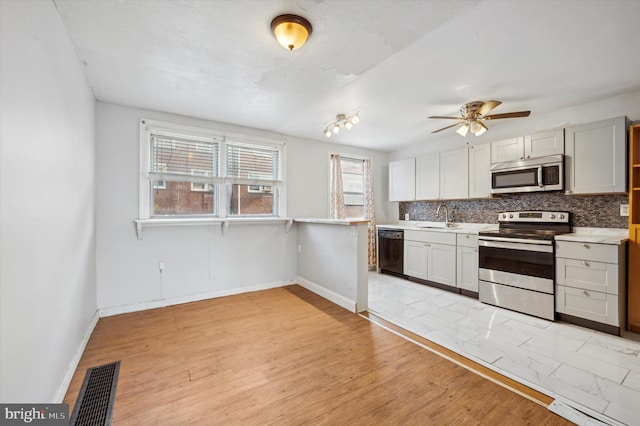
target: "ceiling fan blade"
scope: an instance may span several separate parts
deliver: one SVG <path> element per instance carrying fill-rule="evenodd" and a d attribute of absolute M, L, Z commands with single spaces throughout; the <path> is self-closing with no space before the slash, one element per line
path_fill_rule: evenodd
<path fill-rule="evenodd" d="M 442 116 L 430 116 L 427 118 L 434 119 L 450 119 L 461 120 L 464 118 L 460 117 L 456 117 Z"/>
<path fill-rule="evenodd" d="M 437 133 L 444 130 L 448 129 L 452 127 L 459 126 L 457 125 L 463 124 L 463 122 L 459 122 L 439 129 L 431 132 L 432 133 Z"/>
<path fill-rule="evenodd" d="M 528 117 L 529 116 L 531 112 L 529 111 L 521 111 L 519 112 L 515 112 L 489 115 L 482 117 L 482 119 L 487 120 L 510 118 Z"/>
<path fill-rule="evenodd" d="M 501 104 L 501 102 L 499 101 L 492 100 L 486 102 L 478 109 L 477 113 L 481 116 L 486 114 Z"/>

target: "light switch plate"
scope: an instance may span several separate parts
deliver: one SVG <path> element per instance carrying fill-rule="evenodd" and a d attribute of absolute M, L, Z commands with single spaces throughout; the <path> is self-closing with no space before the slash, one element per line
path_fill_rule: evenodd
<path fill-rule="evenodd" d="M 629 215 L 629 205 L 627 204 L 621 204 L 620 207 L 620 216 L 624 216 L 628 217 Z"/>

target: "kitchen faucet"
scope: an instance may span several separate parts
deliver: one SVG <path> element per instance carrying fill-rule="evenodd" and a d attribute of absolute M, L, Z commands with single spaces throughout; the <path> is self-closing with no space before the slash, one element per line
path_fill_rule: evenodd
<path fill-rule="evenodd" d="M 452 227 L 453 225 L 449 218 L 449 212 L 447 206 L 443 203 L 441 203 L 437 208 L 435 217 L 438 218 L 439 216 L 440 208 L 443 207 L 444 207 L 445 211 L 445 226 L 448 227 Z"/>

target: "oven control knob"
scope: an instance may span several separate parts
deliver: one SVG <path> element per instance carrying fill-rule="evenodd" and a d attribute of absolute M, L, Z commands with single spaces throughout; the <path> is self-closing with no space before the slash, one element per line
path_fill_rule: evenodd
<path fill-rule="evenodd" d="M 565 217 L 565 215 L 564 214 L 560 214 L 559 217 L 560 219 L 564 219 Z"/>
<path fill-rule="evenodd" d="M 550 214 L 550 219 L 555 219 L 556 218 L 555 214 Z"/>
<path fill-rule="evenodd" d="M 509 218 L 513 218 L 514 217 L 513 214 L 509 214 Z"/>
<path fill-rule="evenodd" d="M 506 218 L 507 216 L 507 215 L 503 213 L 502 216 L 502 218 Z"/>

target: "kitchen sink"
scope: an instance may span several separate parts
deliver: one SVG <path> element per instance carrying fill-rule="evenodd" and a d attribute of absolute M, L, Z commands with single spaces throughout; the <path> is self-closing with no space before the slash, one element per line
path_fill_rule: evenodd
<path fill-rule="evenodd" d="M 457 227 L 457 224 L 453 223 L 449 223 L 447 224 L 443 223 L 439 224 L 435 224 L 431 223 L 432 224 L 419 224 L 415 225 L 416 227 L 430 229 L 451 229 Z"/>

